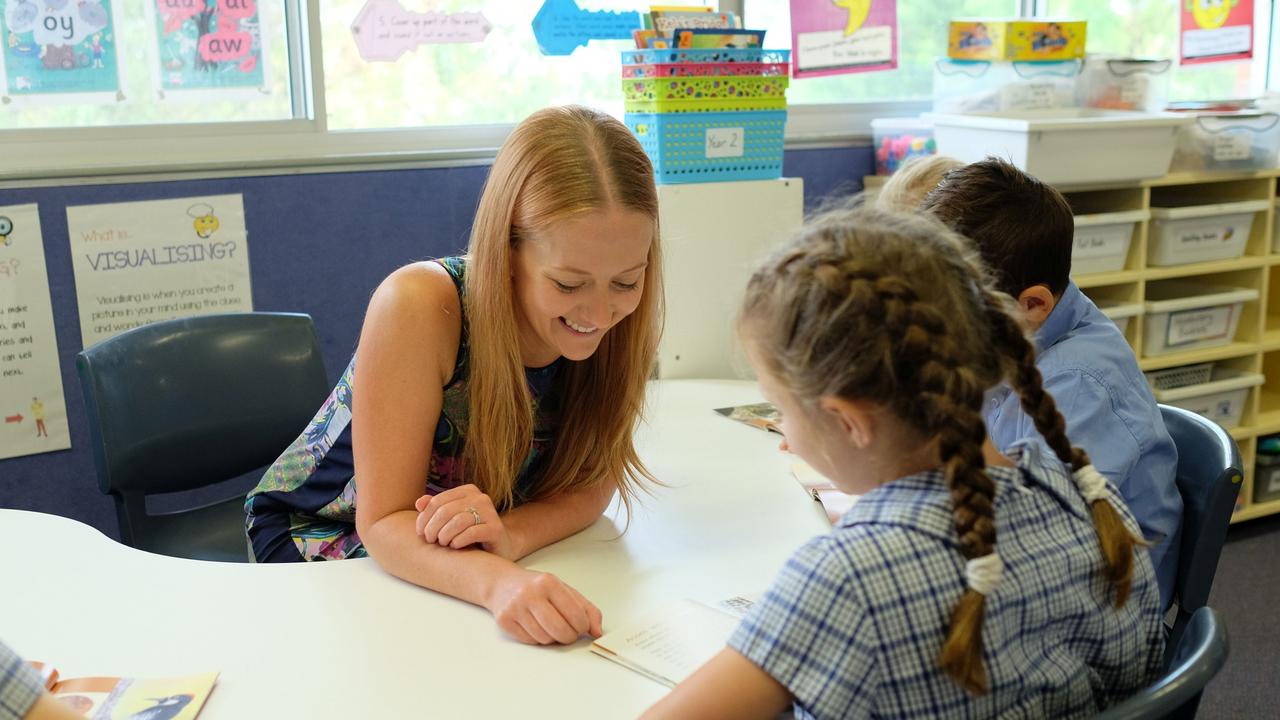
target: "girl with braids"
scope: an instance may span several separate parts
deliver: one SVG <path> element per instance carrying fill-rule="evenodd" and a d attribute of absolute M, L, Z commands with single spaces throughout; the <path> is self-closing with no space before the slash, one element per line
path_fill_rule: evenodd
<path fill-rule="evenodd" d="M 631 441 L 656 353 L 662 306 L 657 196 L 651 163 L 628 128 L 607 114 L 572 106 L 539 111 L 517 126 L 497 155 L 481 196 L 467 256 L 410 264 L 392 273 L 372 295 L 354 359 L 311 424 L 273 465 L 246 500 L 248 536 L 258 562 L 290 562 L 372 556 L 385 570 L 407 581 L 483 606 L 509 635 L 525 643 L 572 643 L 585 634 L 600 635 L 600 612 L 591 602 L 554 576 L 523 569 L 516 560 L 593 524 L 617 494 L 626 505 L 649 476 Z"/>
<path fill-rule="evenodd" d="M 756 271 L 747 288 L 739 328 L 764 395 L 779 406 L 788 446 L 847 493 L 865 493 L 828 535 L 816 537 L 796 552 L 720 653 L 651 710 L 649 717 L 772 718 L 792 703 L 799 718 L 914 717 L 1087 717 L 1150 683 L 1159 672 L 1164 643 L 1157 588 L 1147 553 L 1136 551 L 1136 523 L 1118 495 L 1066 436 L 1053 400 L 1041 387 L 1032 346 L 1011 314 L 1013 300 L 995 290 L 962 239 L 930 217 L 841 210 L 817 218 Z M 984 461 L 983 393 L 1008 379 L 1049 444 L 1027 443 Z"/>

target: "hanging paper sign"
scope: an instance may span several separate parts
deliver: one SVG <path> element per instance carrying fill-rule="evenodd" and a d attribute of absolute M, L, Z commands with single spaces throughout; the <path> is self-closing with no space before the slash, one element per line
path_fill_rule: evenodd
<path fill-rule="evenodd" d="M 481 12 L 461 12 L 455 13 L 406 11 L 397 0 L 368 0 L 353 22 L 351 29 L 359 54 L 366 61 L 393 61 L 422 44 L 453 44 L 482 42 L 493 27 Z"/>
<path fill-rule="evenodd" d="M 0 56 L 5 87 L 3 102 L 8 103 L 18 99 L 59 99 L 77 102 L 109 102 L 123 99 L 119 92 L 121 84 L 111 0 L 12 0 L 3 3 L 3 51 Z"/>
<path fill-rule="evenodd" d="M 1252 58 L 1253 22 L 1254 11 L 1253 0 L 1180 0 L 1181 50 L 1181 64 L 1186 65 L 1241 60 Z"/>
<path fill-rule="evenodd" d="M 71 447 L 40 224 L 37 205 L 0 207 L 0 459 L 64 449 Z"/>
<path fill-rule="evenodd" d="M 83 343 L 85 347 L 124 331 L 156 321 L 214 313 L 252 311 L 247 239 L 241 195 L 220 196 L 67 207 L 67 219 Z"/>
<path fill-rule="evenodd" d="M 201 91 L 233 89 L 266 92 L 264 35 L 256 0 L 152 0 L 149 4 L 155 36 L 157 90 L 163 99 L 168 93 L 182 91 Z"/>
<path fill-rule="evenodd" d="M 546 0 L 532 21 L 533 32 L 540 51 L 545 55 L 570 55 L 577 47 L 584 47 L 592 40 L 633 40 L 632 32 L 642 27 L 640 14 L 635 12 L 588 11 L 580 8 L 575 0 Z"/>
<path fill-rule="evenodd" d="M 798 78 L 896 69 L 897 65 L 897 0 L 791 0 L 791 11 L 793 75 Z"/>

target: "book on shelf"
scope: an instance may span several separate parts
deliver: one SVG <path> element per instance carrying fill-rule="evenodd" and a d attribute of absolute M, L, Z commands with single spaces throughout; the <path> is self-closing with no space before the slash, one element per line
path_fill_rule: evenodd
<path fill-rule="evenodd" d="M 30 663 L 41 676 L 47 690 L 59 701 L 92 720 L 195 720 L 219 677 L 217 672 L 189 676 L 168 678 L 86 677 L 63 679 L 53 666 L 40 662 Z"/>
<path fill-rule="evenodd" d="M 674 687 L 723 649 L 737 624 L 755 601 L 746 597 L 736 596 L 713 604 L 686 599 L 673 603 L 652 616 L 610 631 L 593 642 L 590 651 L 669 687 Z"/>

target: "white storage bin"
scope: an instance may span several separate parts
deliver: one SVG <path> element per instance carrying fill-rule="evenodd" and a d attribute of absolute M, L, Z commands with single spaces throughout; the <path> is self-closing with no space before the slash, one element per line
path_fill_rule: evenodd
<path fill-rule="evenodd" d="M 1221 368 L 1214 368 L 1210 382 L 1165 390 L 1155 389 L 1153 394 L 1157 402 L 1189 410 L 1215 421 L 1227 429 L 1240 425 L 1249 389 L 1261 385 L 1265 380 L 1264 375 Z"/>
<path fill-rule="evenodd" d="M 949 58 L 940 58 L 935 61 L 933 85 L 933 109 L 937 112 L 959 113 L 968 112 L 1002 112 L 1073 107 L 1077 105 L 1077 80 L 1081 65 L 1079 60 L 1049 62 L 956 60 Z"/>
<path fill-rule="evenodd" d="M 1158 112 L 1163 110 L 1167 102 L 1172 64 L 1171 59 L 1153 59 L 1127 58 L 1118 56 L 1089 54 L 1085 59 L 1078 85 L 1080 93 L 1080 104 L 1087 107 Z"/>
<path fill-rule="evenodd" d="M 1222 170 L 1255 170 L 1276 167 L 1280 150 L 1280 115 L 1273 113 L 1244 112 L 1235 113 L 1201 114 L 1179 131 L 1171 169 L 1178 171 Z"/>
<path fill-rule="evenodd" d="M 1100 300 L 1095 302 L 1100 311 L 1110 319 L 1117 327 L 1122 335 L 1126 332 L 1131 318 L 1142 314 L 1144 307 L 1142 303 L 1123 303 Z"/>
<path fill-rule="evenodd" d="M 1149 284 L 1146 290 L 1143 355 L 1151 356 L 1227 345 L 1234 341 L 1243 303 L 1257 300 L 1260 294 L 1254 289 L 1202 285 L 1170 281 Z"/>
<path fill-rule="evenodd" d="M 1144 209 L 1118 212 L 1077 215 L 1074 219 L 1074 241 L 1072 255 L 1072 275 L 1118 271 L 1124 267 L 1136 223 L 1148 219 L 1149 213 Z"/>
<path fill-rule="evenodd" d="M 1151 207 L 1151 229 L 1147 261 L 1152 265 L 1167 266 L 1240 257 L 1243 253 L 1257 212 L 1266 212 L 1270 204 L 1265 199 L 1216 204 L 1165 208 Z"/>
<path fill-rule="evenodd" d="M 1169 113 L 1156 114 L 1083 108 L 1000 114 L 927 114 L 934 122 L 938 151 L 966 162 L 978 161 L 990 155 L 1003 158 L 1045 182 L 1053 184 L 1092 184 L 1159 177 L 1167 174 L 1177 128 L 1191 120 L 1187 117 Z"/>

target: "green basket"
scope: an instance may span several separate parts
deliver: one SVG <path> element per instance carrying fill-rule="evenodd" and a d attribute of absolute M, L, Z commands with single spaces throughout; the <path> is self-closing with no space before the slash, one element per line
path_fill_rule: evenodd
<path fill-rule="evenodd" d="M 785 76 L 694 76 L 681 77 L 624 78 L 621 83 L 628 111 L 640 112 L 689 111 L 725 111 L 786 109 L 785 93 L 790 79 Z"/>

